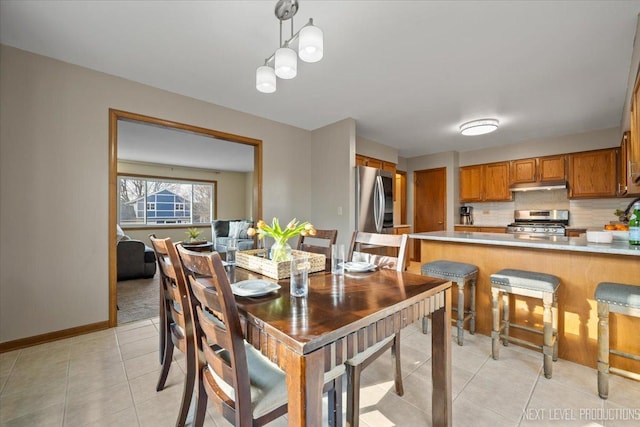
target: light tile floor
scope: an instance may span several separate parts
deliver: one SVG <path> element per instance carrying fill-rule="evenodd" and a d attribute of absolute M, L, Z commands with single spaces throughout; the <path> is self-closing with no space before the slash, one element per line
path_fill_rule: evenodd
<path fill-rule="evenodd" d="M 150 319 L 107 330 L 41 345 L 0 355 L 0 426 L 174 426 L 181 395 L 184 372 L 183 355 L 177 354 L 164 391 L 156 392 L 155 387 L 159 372 L 157 319 Z M 500 360 L 494 361 L 490 356 L 491 341 L 487 336 L 465 334 L 465 346 L 452 345 L 453 426 L 517 426 L 640 426 L 640 383 L 612 375 L 609 400 L 598 398 L 596 370 L 562 360 L 554 363 L 553 379 L 545 379 L 542 373 L 542 358 L 539 353 L 513 345 L 501 348 Z M 430 335 L 422 335 L 417 324 L 403 330 L 401 346 L 405 393 L 401 398 L 393 390 L 390 354 L 386 354 L 363 372 L 360 417 L 362 427 L 412 426 L 431 426 L 431 390 Z M 206 426 L 230 426 L 211 408 L 206 419 Z M 273 422 L 269 426 L 286 426 L 286 416 Z"/>

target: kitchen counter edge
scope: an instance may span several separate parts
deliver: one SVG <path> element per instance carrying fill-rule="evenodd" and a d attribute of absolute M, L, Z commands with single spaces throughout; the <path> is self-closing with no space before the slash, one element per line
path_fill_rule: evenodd
<path fill-rule="evenodd" d="M 476 232 L 460 232 L 438 231 L 434 232 L 413 233 L 409 235 L 410 238 L 420 240 L 442 241 L 490 245 L 520 247 L 536 249 L 544 249 L 621 255 L 640 256 L 640 246 L 635 246 L 631 245 L 625 240 L 615 240 L 610 244 L 594 243 L 588 242 L 584 236 L 570 238 L 566 241 L 526 240 L 521 239 L 512 234 L 503 234 Z"/>

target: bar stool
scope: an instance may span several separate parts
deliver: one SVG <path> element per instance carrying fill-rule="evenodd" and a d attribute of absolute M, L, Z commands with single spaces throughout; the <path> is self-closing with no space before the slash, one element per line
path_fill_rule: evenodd
<path fill-rule="evenodd" d="M 532 347 L 543 351 L 544 367 L 545 378 L 552 378 L 552 360 L 556 362 L 558 354 L 557 329 L 557 292 L 560 282 L 559 278 L 549 274 L 512 269 L 504 269 L 491 275 L 490 279 L 492 288 L 492 358 L 497 361 L 499 357 L 499 340 L 503 340 L 503 345 L 507 346 L 509 341 Z M 509 294 L 538 298 L 543 301 L 543 331 L 522 325 L 509 322 Z M 509 330 L 510 326 L 543 335 L 543 345 L 541 346 L 525 340 L 509 336 Z M 500 293 L 503 293 L 503 318 L 502 325 L 500 325 L 499 300 Z"/>
<path fill-rule="evenodd" d="M 598 326 L 598 393 L 603 400 L 608 398 L 610 372 L 629 378 L 640 380 L 640 374 L 609 366 L 609 354 L 614 354 L 618 356 L 640 361 L 640 355 L 634 355 L 610 348 L 609 337 L 609 312 L 617 313 L 636 317 L 640 317 L 640 286 L 606 282 L 598 283 L 595 293 L 599 321 Z"/>
<path fill-rule="evenodd" d="M 475 334 L 476 302 L 476 283 L 478 271 L 478 267 L 470 264 L 444 260 L 440 260 L 422 264 L 422 275 L 456 282 L 458 289 L 458 307 L 451 308 L 458 313 L 457 320 L 451 319 L 457 323 L 457 337 L 458 345 L 462 346 L 463 342 L 464 324 L 465 320 L 469 320 L 469 333 Z M 465 304 L 464 289 L 466 281 L 470 281 L 470 309 L 465 311 Z M 423 319 L 423 333 L 427 333 L 428 329 L 428 320 L 425 316 Z"/>

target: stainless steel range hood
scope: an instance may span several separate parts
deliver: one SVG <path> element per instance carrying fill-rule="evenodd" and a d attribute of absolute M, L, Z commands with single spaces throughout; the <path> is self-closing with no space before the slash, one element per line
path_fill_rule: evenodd
<path fill-rule="evenodd" d="M 547 182 L 527 183 L 522 183 L 512 184 L 510 187 L 510 191 L 515 192 L 535 191 L 550 190 L 559 190 L 567 188 L 567 181 L 545 181 Z"/>

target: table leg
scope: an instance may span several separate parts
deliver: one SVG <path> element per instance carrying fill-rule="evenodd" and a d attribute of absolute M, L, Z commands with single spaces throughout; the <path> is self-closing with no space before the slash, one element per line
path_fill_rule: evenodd
<path fill-rule="evenodd" d="M 452 424 L 452 399 L 451 376 L 451 312 L 451 290 L 450 288 L 445 291 L 445 307 L 436 311 L 432 315 L 432 381 L 433 385 L 432 400 L 432 425 L 435 427 L 450 427 Z"/>
<path fill-rule="evenodd" d="M 317 426 L 322 425 L 322 398 L 324 378 L 324 353 L 320 350 L 303 356 L 292 353 L 287 354 L 287 359 L 285 363 L 286 380 L 289 398 L 288 405 L 288 425 L 292 427 Z"/>

